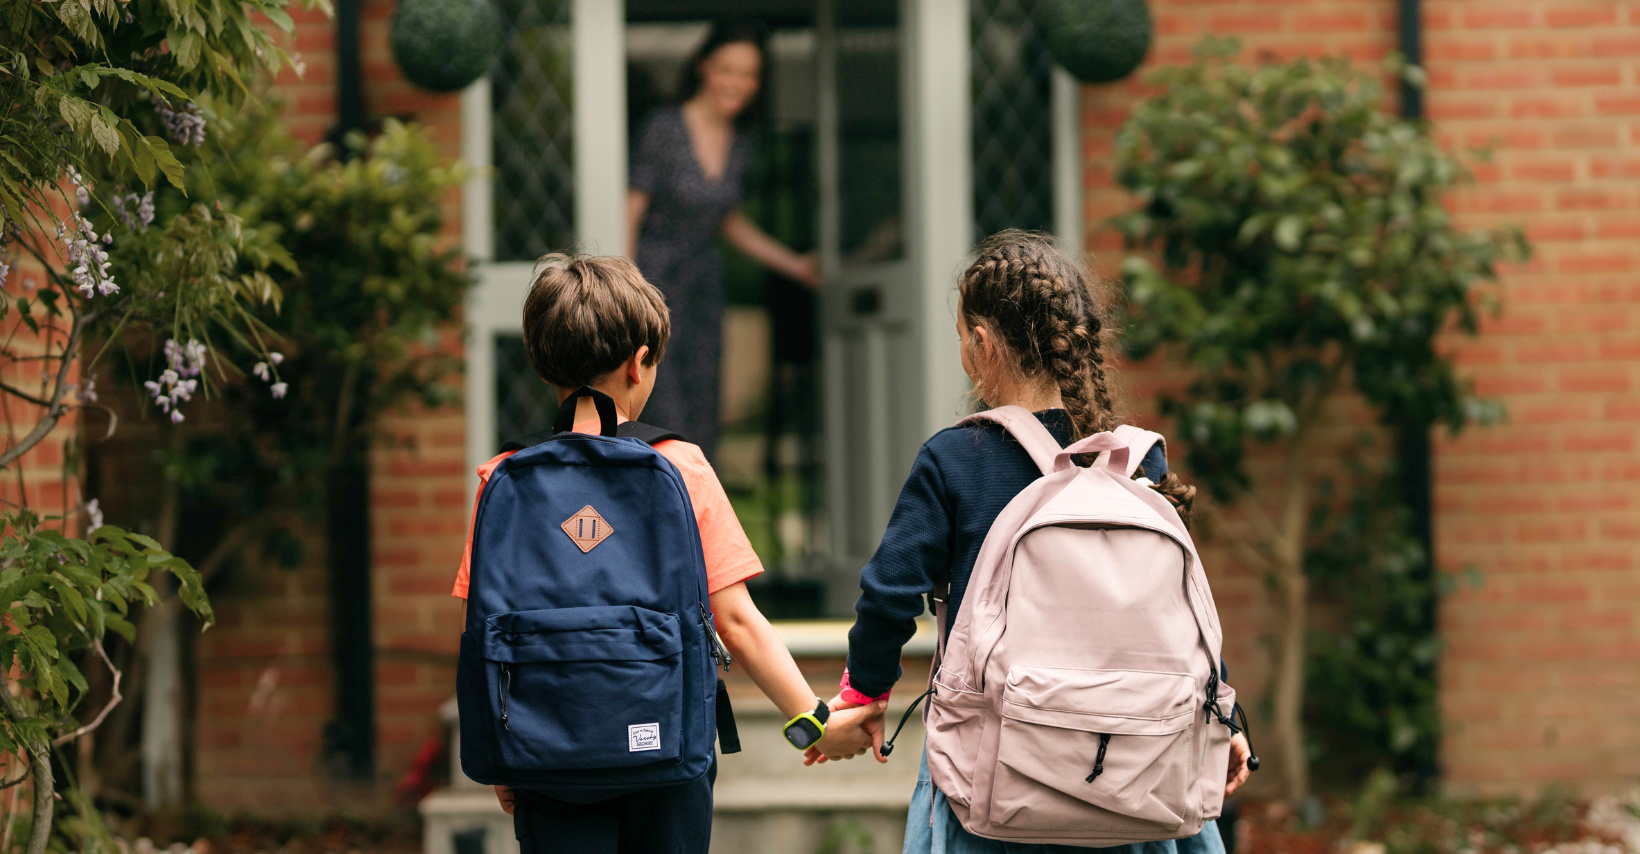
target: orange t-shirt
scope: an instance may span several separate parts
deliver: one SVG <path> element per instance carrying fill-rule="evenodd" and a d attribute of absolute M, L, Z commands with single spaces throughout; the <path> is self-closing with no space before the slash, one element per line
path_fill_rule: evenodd
<path fill-rule="evenodd" d="M 682 476 L 692 504 L 701 536 L 709 593 L 714 593 L 760 574 L 763 567 L 738 521 L 720 482 L 698 446 L 678 440 L 667 440 L 656 444 L 655 449 L 673 463 Z M 452 594 L 463 599 L 467 598 L 472 542 L 470 521 L 468 538 Z M 514 452 L 507 452 L 496 456 L 479 467 L 477 472 L 481 482 L 479 496 L 496 466 Z M 576 432 L 597 433 L 597 422 L 591 421 L 575 426 Z M 474 514 L 476 518 L 478 496 L 475 496 Z"/>

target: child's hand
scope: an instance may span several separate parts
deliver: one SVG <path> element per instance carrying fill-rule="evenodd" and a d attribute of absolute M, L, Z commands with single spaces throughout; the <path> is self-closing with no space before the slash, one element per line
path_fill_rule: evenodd
<path fill-rule="evenodd" d="M 853 703 L 843 699 L 840 693 L 827 701 L 827 707 L 833 714 L 845 710 L 858 708 L 858 704 Z M 815 745 L 811 745 L 805 752 L 805 766 L 827 762 L 828 758 Z M 838 757 L 842 758 L 853 758 L 851 757 Z"/>
<path fill-rule="evenodd" d="M 850 704 L 839 703 L 847 708 L 835 709 L 830 715 L 824 736 L 805 751 L 805 766 L 830 760 L 850 759 L 872 749 L 880 762 L 887 762 L 880 752 L 883 741 L 886 700 L 880 700 L 864 707 L 855 707 Z"/>
<path fill-rule="evenodd" d="M 1232 738 L 1230 744 L 1231 753 L 1227 776 L 1227 782 L 1224 795 L 1228 797 L 1249 779 L 1250 773 L 1248 766 L 1248 761 L 1251 754 L 1251 749 L 1245 735 L 1237 732 Z"/>
<path fill-rule="evenodd" d="M 498 785 L 493 786 L 501 808 L 509 815 L 513 815 L 515 808 L 515 794 L 511 789 L 505 786 Z"/>

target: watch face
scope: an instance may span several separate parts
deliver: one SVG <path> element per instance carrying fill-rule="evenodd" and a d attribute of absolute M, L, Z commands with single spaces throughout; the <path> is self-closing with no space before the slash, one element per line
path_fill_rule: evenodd
<path fill-rule="evenodd" d="M 811 720 L 803 719 L 791 723 L 784 731 L 785 735 L 789 742 L 799 749 L 805 749 L 819 740 L 821 733 Z"/>

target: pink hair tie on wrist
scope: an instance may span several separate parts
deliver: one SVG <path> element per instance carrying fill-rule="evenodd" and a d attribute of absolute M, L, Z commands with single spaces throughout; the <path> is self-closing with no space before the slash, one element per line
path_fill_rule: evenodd
<path fill-rule="evenodd" d="M 848 671 L 846 666 L 840 682 L 840 696 L 843 701 L 859 706 L 869 705 L 879 700 L 885 700 L 892 694 L 892 689 L 876 697 L 869 697 L 856 690 L 851 686 Z"/>

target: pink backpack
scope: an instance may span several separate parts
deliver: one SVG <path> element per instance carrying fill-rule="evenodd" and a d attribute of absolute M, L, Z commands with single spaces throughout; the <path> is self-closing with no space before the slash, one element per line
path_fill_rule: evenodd
<path fill-rule="evenodd" d="M 1088 437 L 1064 449 L 1029 411 L 1012 405 L 973 416 L 962 422 L 994 421 L 1007 428 L 1045 474 L 1014 498 L 995 521 L 979 553 L 961 610 L 937 661 L 926 719 L 928 771 L 966 830 L 997 840 L 1097 847 L 1190 837 L 1220 813 L 1233 731 L 1234 691 L 1218 679 L 1222 635 L 1213 599 L 1191 538 L 1168 500 L 1130 477 L 1160 435 L 1129 427 Z M 1072 454 L 1101 452 L 1092 468 L 1076 467 Z"/>

